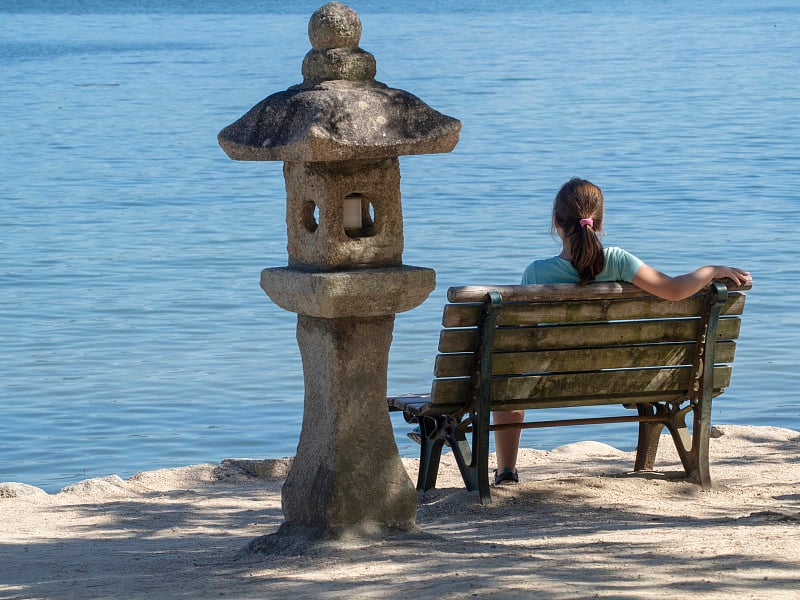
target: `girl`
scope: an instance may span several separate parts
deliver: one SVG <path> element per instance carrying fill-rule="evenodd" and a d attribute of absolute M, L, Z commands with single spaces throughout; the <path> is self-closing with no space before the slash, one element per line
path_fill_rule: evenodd
<path fill-rule="evenodd" d="M 586 180 L 574 178 L 562 186 L 554 201 L 552 227 L 562 240 L 562 251 L 558 256 L 532 262 L 524 271 L 521 284 L 562 283 L 589 283 L 593 281 L 626 281 L 651 294 L 668 300 L 677 301 L 693 295 L 714 279 L 730 278 L 737 286 L 751 281 L 750 273 L 732 267 L 718 266 L 706 266 L 676 277 L 671 277 L 651 267 L 623 249 L 617 247 L 603 248 L 598 236 L 602 233 L 604 195 L 598 187 Z M 495 485 L 518 482 L 516 465 L 521 429 L 505 429 L 495 431 L 495 442 L 498 467 L 495 473 Z M 494 412 L 494 424 L 522 423 L 524 411 Z"/>

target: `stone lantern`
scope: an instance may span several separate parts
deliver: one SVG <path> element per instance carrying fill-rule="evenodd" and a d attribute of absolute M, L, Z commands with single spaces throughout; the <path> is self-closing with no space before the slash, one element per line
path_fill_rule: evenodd
<path fill-rule="evenodd" d="M 302 430 L 296 456 L 283 488 L 282 501 L 285 522 L 277 534 L 302 532 L 315 538 L 337 538 L 349 535 L 372 535 L 391 530 L 415 530 L 416 492 L 399 456 L 386 404 L 386 374 L 395 314 L 419 306 L 435 287 L 435 271 L 402 264 L 403 239 L 399 155 L 451 152 L 458 140 L 461 123 L 432 109 L 413 94 L 377 83 L 375 58 L 359 47 L 361 24 L 358 15 L 344 4 L 328 3 L 313 14 L 307 30 L 312 47 L 302 63 L 303 83 L 267 97 L 219 134 L 219 143 L 232 160 L 283 161 L 287 204 L 288 266 L 263 270 L 260 285 L 277 306 L 298 314 L 297 335 L 304 370 L 305 398 Z"/>

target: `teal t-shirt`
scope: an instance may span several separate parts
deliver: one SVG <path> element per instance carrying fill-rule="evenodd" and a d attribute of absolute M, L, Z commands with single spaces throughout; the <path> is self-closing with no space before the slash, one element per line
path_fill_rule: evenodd
<path fill-rule="evenodd" d="M 548 259 L 537 260 L 533 262 L 525 269 L 521 284 L 579 283 L 580 279 L 576 269 L 568 260 L 555 256 Z M 594 280 L 599 282 L 616 281 L 624 281 L 630 283 L 644 262 L 620 247 L 604 248 L 605 262 L 604 268 Z"/>

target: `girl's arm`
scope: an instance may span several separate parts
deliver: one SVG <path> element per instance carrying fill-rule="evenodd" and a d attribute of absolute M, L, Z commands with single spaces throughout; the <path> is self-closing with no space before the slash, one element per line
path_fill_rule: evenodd
<path fill-rule="evenodd" d="M 692 272 L 674 277 L 665 274 L 643 263 L 630 283 L 649 293 L 668 300 L 674 301 L 681 300 L 695 294 L 714 279 L 730 278 L 737 285 L 741 285 L 751 280 L 750 273 L 736 268 L 723 266 L 704 266 Z"/>

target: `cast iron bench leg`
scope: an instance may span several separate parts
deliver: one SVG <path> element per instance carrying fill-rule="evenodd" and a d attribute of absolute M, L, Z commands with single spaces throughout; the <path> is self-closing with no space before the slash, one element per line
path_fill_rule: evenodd
<path fill-rule="evenodd" d="M 711 489 L 711 482 L 709 464 L 709 449 L 710 427 L 709 420 L 701 417 L 702 407 L 690 405 L 671 413 L 671 420 L 667 425 L 673 439 L 687 476 L 699 483 L 703 489 Z M 693 414 L 693 431 L 691 435 L 686 424 L 686 417 L 690 410 Z"/>
<path fill-rule="evenodd" d="M 477 489 L 477 482 L 473 454 L 463 429 L 458 427 L 457 423 L 451 422 L 449 427 L 448 438 L 454 457 L 465 485 L 468 492 Z"/>
<path fill-rule="evenodd" d="M 636 459 L 635 460 L 634 471 L 653 470 L 658 448 L 661 433 L 664 427 L 664 423 L 652 422 L 639 422 L 638 438 Z M 640 416 L 654 416 L 659 412 L 657 406 L 652 404 L 637 404 L 637 409 Z"/>
<path fill-rule="evenodd" d="M 445 438 L 441 436 L 435 419 L 428 417 L 419 417 L 419 424 L 421 437 L 420 446 L 420 457 L 417 487 L 417 491 L 426 491 L 435 487 L 439 469 L 441 453 L 445 442 Z"/>

